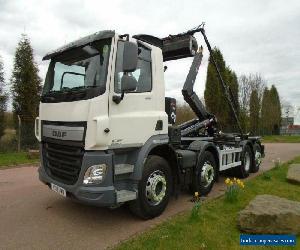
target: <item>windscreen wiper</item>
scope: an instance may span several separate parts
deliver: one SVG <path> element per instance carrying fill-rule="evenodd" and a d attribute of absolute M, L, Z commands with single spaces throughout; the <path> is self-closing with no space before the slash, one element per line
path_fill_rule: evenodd
<path fill-rule="evenodd" d="M 71 88 L 67 87 L 63 87 L 62 90 L 64 90 L 66 92 L 70 92 L 75 90 L 75 91 L 79 90 L 83 90 L 85 89 L 99 87 L 95 85 L 91 85 L 89 86 L 79 86 Z"/>

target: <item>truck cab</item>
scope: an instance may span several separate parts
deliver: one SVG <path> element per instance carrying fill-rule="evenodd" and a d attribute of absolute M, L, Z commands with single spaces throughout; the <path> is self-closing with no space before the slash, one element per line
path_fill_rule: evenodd
<path fill-rule="evenodd" d="M 163 212 L 171 195 L 187 178 L 195 190 L 207 195 L 216 179 L 219 171 L 227 165 L 232 167 L 247 166 L 246 177 L 249 171 L 255 171 L 263 152 L 263 147 L 256 138 L 231 142 L 217 142 L 212 135 L 182 136 L 199 121 L 192 121 L 193 126 L 185 124 L 181 127 L 172 125 L 175 115 L 176 107 L 175 100 L 165 97 L 164 68 L 163 63 L 167 57 L 163 48 L 154 41 L 144 36 L 138 36 L 131 38 L 127 35 L 118 35 L 113 31 L 107 30 L 85 37 L 47 54 L 43 59 L 50 61 L 41 98 L 35 132 L 40 143 L 41 165 L 38 170 L 40 180 L 52 189 L 62 195 L 83 203 L 97 206 L 116 207 L 128 202 L 132 211 L 139 216 L 146 219 L 157 216 Z M 219 158 L 230 154 L 231 158 Z M 200 167 L 200 177 L 197 174 Z M 246 146 L 248 151 L 244 152 Z"/>

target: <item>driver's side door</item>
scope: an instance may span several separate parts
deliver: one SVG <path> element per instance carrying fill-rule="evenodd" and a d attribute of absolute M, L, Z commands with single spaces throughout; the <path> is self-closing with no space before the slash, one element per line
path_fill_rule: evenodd
<path fill-rule="evenodd" d="M 114 76 L 113 90 L 109 99 L 109 110 L 111 134 L 111 147 L 128 147 L 141 145 L 155 133 L 155 126 L 157 121 L 157 117 L 155 101 L 153 90 L 152 76 L 153 74 L 151 54 L 151 49 L 142 44 L 138 44 L 138 59 L 137 68 L 134 72 L 130 73 L 137 81 L 137 86 L 135 90 L 125 94 L 123 100 L 118 104 L 113 101 L 113 95 L 121 95 L 121 79 L 124 73 L 122 71 L 124 41 L 120 40 L 118 44 L 115 73 Z"/>

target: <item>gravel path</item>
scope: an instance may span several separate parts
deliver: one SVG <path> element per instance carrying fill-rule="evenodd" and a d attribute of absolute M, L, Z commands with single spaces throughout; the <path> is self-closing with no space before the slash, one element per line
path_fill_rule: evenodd
<path fill-rule="evenodd" d="M 101 208 L 91 207 L 75 203 L 60 196 L 48 189 L 49 188 L 38 181 L 37 168 L 32 166 L 0 170 L 0 249 L 103 249 L 115 245 L 115 244 L 151 227 L 171 216 L 192 207 L 191 198 L 190 194 L 182 193 L 177 200 L 173 198 L 166 210 L 160 217 L 147 221 L 143 221 L 134 217 L 123 207 L 113 210 Z M 300 154 L 300 144 L 278 143 L 266 144 L 266 157 L 263 162 L 260 172 L 252 175 L 248 178 L 252 178 L 263 171 L 270 169 L 273 165 L 272 160 L 279 158 L 284 162 Z M 209 197 L 214 197 L 223 193 L 225 188 L 222 176 L 219 181 L 215 186 Z"/>

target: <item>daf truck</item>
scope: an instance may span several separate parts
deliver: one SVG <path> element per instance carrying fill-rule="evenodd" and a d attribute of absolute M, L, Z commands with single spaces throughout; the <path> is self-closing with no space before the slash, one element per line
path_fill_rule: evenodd
<path fill-rule="evenodd" d="M 35 134 L 40 143 L 41 165 L 38 171 L 40 180 L 62 196 L 90 205 L 113 208 L 127 203 L 132 212 L 142 218 L 147 219 L 160 215 L 166 207 L 171 196 L 178 193 L 182 187 L 188 187 L 193 193 L 198 192 L 202 195 L 207 195 L 217 180 L 220 172 L 230 169 L 240 178 L 245 178 L 252 172 L 258 172 L 264 152 L 264 147 L 261 143 L 259 137 L 246 134 L 241 129 L 234 106 L 234 101 L 227 83 L 223 80 L 213 55 L 204 28 L 204 24 L 186 32 L 161 38 L 143 34 L 131 36 L 127 34 L 120 35 L 111 30 L 101 31 L 73 42 L 47 54 L 43 59 L 49 61 L 49 67 L 46 75 L 39 108 L 39 115 L 36 119 Z M 197 31 L 202 34 L 219 77 L 219 82 L 223 88 L 225 95 L 239 131 L 235 133 L 223 133 L 219 128 L 217 118 L 206 110 L 193 88 L 203 54 L 203 48 L 199 46 L 194 36 Z M 192 57 L 193 61 L 182 89 L 183 98 L 190 106 L 197 118 L 175 126 L 176 114 L 176 99 L 165 96 L 164 62 L 178 59 Z"/>

